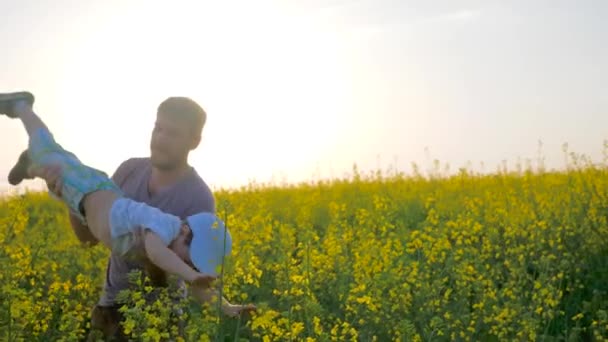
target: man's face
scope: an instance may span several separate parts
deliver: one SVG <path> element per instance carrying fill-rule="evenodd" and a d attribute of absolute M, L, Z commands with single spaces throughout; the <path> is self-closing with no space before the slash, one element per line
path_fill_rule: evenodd
<path fill-rule="evenodd" d="M 167 170 L 173 169 L 177 167 L 186 160 L 189 152 L 193 145 L 194 138 L 192 129 L 187 122 L 178 120 L 171 119 L 169 115 L 158 114 L 152 134 L 150 143 L 151 153 L 151 161 L 154 166 L 160 169 Z"/>

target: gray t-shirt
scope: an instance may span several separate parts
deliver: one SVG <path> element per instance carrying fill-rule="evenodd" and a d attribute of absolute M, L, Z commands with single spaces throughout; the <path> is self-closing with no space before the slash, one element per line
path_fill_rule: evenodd
<path fill-rule="evenodd" d="M 152 166 L 149 158 L 132 158 L 122 163 L 116 171 L 112 178 L 115 183 L 119 186 L 127 197 L 136 201 L 142 202 L 166 212 L 182 218 L 201 212 L 215 212 L 215 201 L 211 190 L 198 174 L 193 167 L 190 174 L 173 186 L 158 193 L 150 196 L 148 189 L 148 184 L 152 170 Z M 143 270 L 144 266 L 134 261 L 124 259 L 111 254 L 107 267 L 103 293 L 98 303 L 102 306 L 111 306 L 115 304 L 116 297 L 121 290 L 128 288 L 128 272 L 135 270 Z M 166 281 L 164 273 L 157 269 L 150 276 L 153 282 L 162 285 Z"/>

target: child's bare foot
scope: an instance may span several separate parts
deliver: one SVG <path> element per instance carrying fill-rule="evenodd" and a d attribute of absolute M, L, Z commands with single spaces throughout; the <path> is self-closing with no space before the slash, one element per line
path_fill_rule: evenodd
<path fill-rule="evenodd" d="M 11 185 L 17 185 L 25 179 L 33 179 L 34 177 L 28 173 L 28 169 L 31 163 L 27 149 L 21 153 L 17 162 L 10 171 L 8 176 L 8 180 Z"/>
<path fill-rule="evenodd" d="M 34 96 L 29 92 L 22 91 L 24 92 L 0 93 L 0 114 L 4 114 L 11 118 L 15 118 L 18 116 L 14 107 L 21 102 L 25 103 L 31 107 L 35 100 Z"/>

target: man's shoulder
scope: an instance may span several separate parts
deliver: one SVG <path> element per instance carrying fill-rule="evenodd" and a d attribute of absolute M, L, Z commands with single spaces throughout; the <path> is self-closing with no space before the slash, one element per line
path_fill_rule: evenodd
<path fill-rule="evenodd" d="M 215 199 L 212 190 L 205 180 L 201 176 L 197 171 L 193 168 L 191 177 L 188 180 L 186 188 L 188 192 L 187 196 L 193 200 L 192 203 L 196 205 L 193 209 L 195 212 L 204 211 L 215 211 Z"/>
<path fill-rule="evenodd" d="M 138 169 L 142 167 L 142 166 L 146 166 L 150 165 L 150 158 L 148 157 L 132 157 L 125 160 L 119 165 L 118 169 Z"/>
<path fill-rule="evenodd" d="M 146 170 L 150 164 L 150 159 L 143 157 L 133 157 L 127 159 L 120 164 L 116 170 L 112 177 L 113 181 L 121 186 L 123 185 L 123 183 L 129 179 L 133 179 L 132 175 L 140 174 Z"/>
<path fill-rule="evenodd" d="M 192 174 L 188 181 L 188 185 L 197 193 L 203 193 L 206 195 L 212 194 L 212 191 L 210 187 L 207 183 L 197 171 L 197 170 L 193 168 L 192 170 Z"/>
<path fill-rule="evenodd" d="M 134 171 L 139 171 L 144 170 L 151 165 L 150 158 L 144 157 L 132 157 L 123 161 L 117 168 L 116 173 L 120 173 L 124 174 L 126 173 L 130 173 Z"/>

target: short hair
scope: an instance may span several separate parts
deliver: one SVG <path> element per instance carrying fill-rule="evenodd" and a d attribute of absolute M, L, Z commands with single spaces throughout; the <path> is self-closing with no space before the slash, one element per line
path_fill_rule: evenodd
<path fill-rule="evenodd" d="M 169 97 L 158 106 L 157 114 L 168 115 L 178 120 L 187 122 L 192 125 L 194 132 L 200 135 L 201 134 L 207 119 L 207 115 L 204 109 L 195 101 L 187 97 Z"/>

